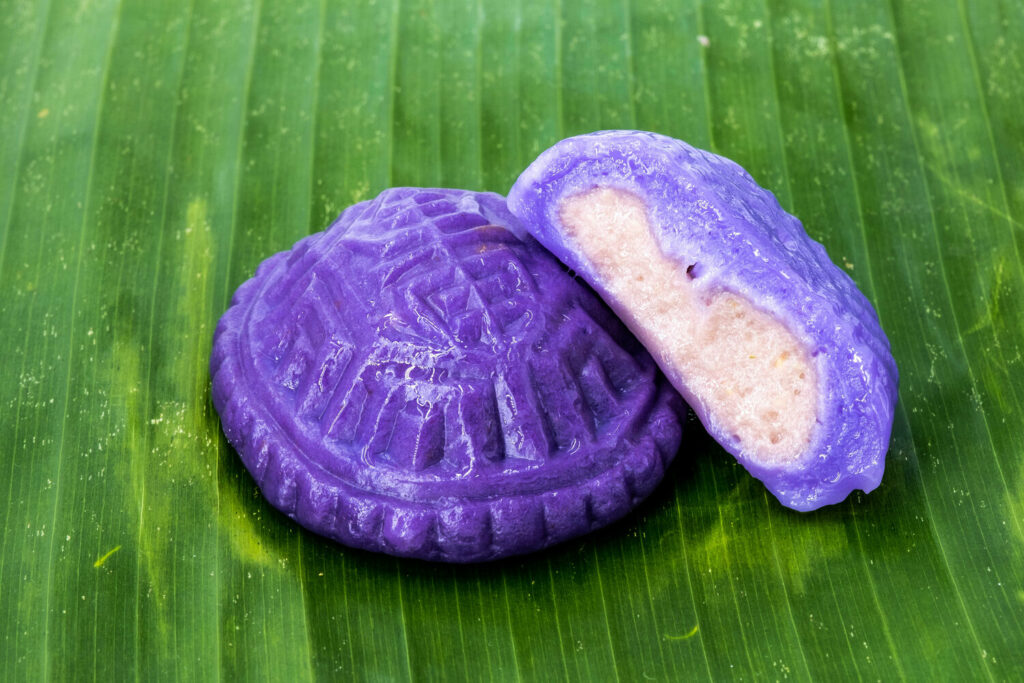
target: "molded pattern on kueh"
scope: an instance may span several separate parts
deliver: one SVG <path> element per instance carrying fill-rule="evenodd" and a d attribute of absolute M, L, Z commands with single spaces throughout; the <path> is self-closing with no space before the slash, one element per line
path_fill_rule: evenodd
<path fill-rule="evenodd" d="M 682 402 L 641 346 L 587 287 L 573 278 L 547 251 L 521 231 L 497 194 L 399 187 L 348 209 L 328 231 L 305 238 L 290 250 L 267 259 L 237 292 L 216 331 L 211 365 L 213 397 L 226 434 L 270 502 L 308 528 L 350 546 L 433 560 L 468 562 L 533 551 L 589 531 L 621 517 L 653 490 L 679 446 Z"/>

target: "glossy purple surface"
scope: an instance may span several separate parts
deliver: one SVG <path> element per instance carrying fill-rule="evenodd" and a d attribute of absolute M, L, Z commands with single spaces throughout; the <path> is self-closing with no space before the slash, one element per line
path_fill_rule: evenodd
<path fill-rule="evenodd" d="M 898 372 L 875 311 L 850 278 L 830 261 L 824 248 L 808 236 L 798 220 L 784 211 L 771 193 L 757 185 L 750 175 L 734 162 L 668 137 L 640 131 L 604 131 L 563 140 L 545 152 L 522 174 L 508 194 L 508 206 L 532 235 L 592 285 L 615 310 L 622 310 L 590 266 L 567 245 L 557 211 L 562 199 L 600 185 L 634 192 L 647 204 L 649 220 L 663 253 L 684 268 L 694 263 L 695 284 L 707 292 L 731 290 L 784 323 L 808 349 L 819 372 L 818 421 L 807 456 L 788 466 L 764 467 L 742 456 L 730 436 L 709 422 L 706 410 L 682 387 L 678 387 L 713 437 L 728 450 L 786 506 L 807 511 L 841 501 L 854 489 L 869 491 L 881 483 L 897 394 Z"/>
<path fill-rule="evenodd" d="M 309 529 L 351 546 L 424 559 L 457 562 L 481 561 L 536 550 L 589 531 L 621 517 L 653 490 L 678 449 L 684 405 L 646 352 L 598 298 L 530 237 L 521 240 L 507 229 L 516 223 L 498 194 L 398 187 L 348 209 L 331 227 L 266 260 L 236 294 L 216 330 L 211 365 L 213 396 L 225 433 L 271 503 Z"/>

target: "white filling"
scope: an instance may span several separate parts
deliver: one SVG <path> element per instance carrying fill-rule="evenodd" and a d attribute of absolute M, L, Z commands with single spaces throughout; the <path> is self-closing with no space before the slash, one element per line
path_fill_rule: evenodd
<path fill-rule="evenodd" d="M 571 241 L 603 281 L 608 292 L 618 301 L 621 315 L 656 358 L 674 384 L 704 407 L 710 422 L 728 431 L 743 455 L 764 465 L 781 465 L 797 460 L 807 449 L 816 417 L 817 377 L 807 351 L 781 322 L 754 307 L 747 299 L 730 292 L 703 292 L 687 273 L 687 267 L 665 257 L 652 234 L 644 202 L 627 191 L 599 188 L 564 199 L 560 206 L 561 221 Z"/>

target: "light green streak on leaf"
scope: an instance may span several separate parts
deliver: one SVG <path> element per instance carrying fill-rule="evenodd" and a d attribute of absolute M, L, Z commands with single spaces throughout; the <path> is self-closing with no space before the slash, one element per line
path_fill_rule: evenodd
<path fill-rule="evenodd" d="M 103 566 L 110 557 L 119 550 L 122 548 L 118 545 L 113 548 L 100 557 L 93 563 L 93 567 L 96 568 Z"/>
<path fill-rule="evenodd" d="M 697 634 L 699 629 L 699 625 L 694 625 L 694 627 L 688 632 L 682 635 L 675 636 L 667 634 L 664 636 L 665 640 L 674 641 L 678 641 L 687 640 L 691 638 Z"/>

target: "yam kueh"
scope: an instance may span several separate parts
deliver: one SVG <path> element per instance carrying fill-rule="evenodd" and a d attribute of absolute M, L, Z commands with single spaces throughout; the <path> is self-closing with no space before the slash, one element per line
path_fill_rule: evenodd
<path fill-rule="evenodd" d="M 686 400 L 711 435 L 788 507 L 807 511 L 844 500 L 854 489 L 871 491 L 881 482 L 896 400 L 898 372 L 873 307 L 800 224 L 736 163 L 659 134 L 631 131 L 607 131 L 563 140 L 545 152 L 519 177 L 508 196 L 451 189 L 394 188 L 346 210 L 331 227 L 266 260 L 238 291 L 216 330 L 212 354 L 213 398 L 226 434 L 270 503 L 309 529 L 349 546 L 434 561 L 476 562 L 531 552 L 586 533 L 624 516 L 654 490 L 679 449 Z"/>
<path fill-rule="evenodd" d="M 641 340 L 711 434 L 788 508 L 810 510 L 845 499 L 854 488 L 869 492 L 881 482 L 897 393 L 897 369 L 874 309 L 847 275 L 831 262 L 824 248 L 736 163 L 674 139 L 641 131 L 607 131 L 565 139 L 543 153 L 520 177 L 509 193 L 509 208 L 533 236 L 594 287 Z"/>
<path fill-rule="evenodd" d="M 678 450 L 684 404 L 645 350 L 596 295 L 518 226 L 499 194 L 397 187 L 349 209 L 326 231 L 311 236 L 269 259 L 240 287 L 216 331 L 211 366 L 214 402 L 226 433 L 269 502 L 311 530 L 354 547 L 431 560 L 468 563 L 534 551 L 600 527 L 623 516 L 654 489 Z"/>

